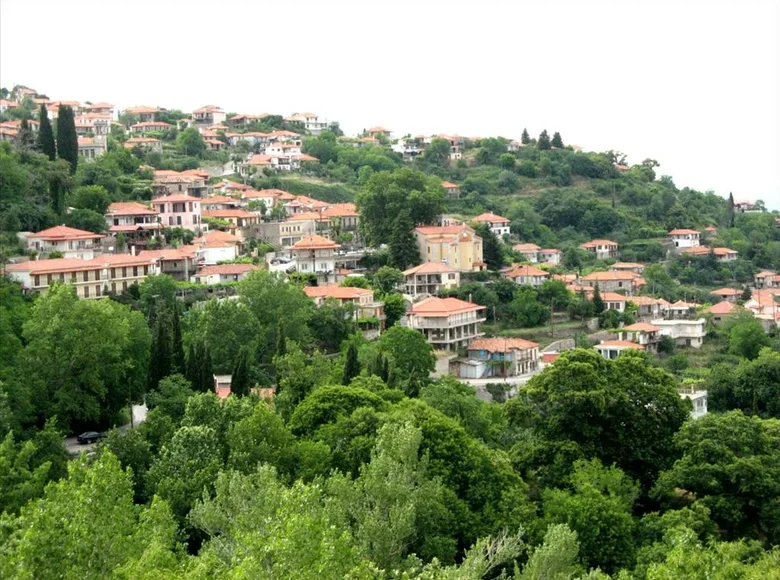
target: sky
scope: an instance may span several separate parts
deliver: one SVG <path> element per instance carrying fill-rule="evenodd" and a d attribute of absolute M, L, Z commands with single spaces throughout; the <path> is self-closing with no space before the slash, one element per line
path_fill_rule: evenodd
<path fill-rule="evenodd" d="M 616 150 L 626 153 L 631 164 L 650 157 L 661 163 L 657 173 L 672 176 L 676 184 L 740 199 L 763 199 L 770 208 L 780 209 L 780 2 L 564 2 L 529 3 L 369 1 L 346 3 L 327 2 L 145 1 L 48 2 L 37 0 L 0 0 L 0 86 L 28 85 L 56 100 L 109 101 L 117 106 L 152 105 L 189 111 L 211 103 L 233 112 L 289 114 L 309 110 L 340 124 L 348 135 L 379 124 L 397 135 L 441 133 L 518 138 L 525 127 L 534 136 L 544 129 L 561 132 L 564 142 L 595 151 Z"/>

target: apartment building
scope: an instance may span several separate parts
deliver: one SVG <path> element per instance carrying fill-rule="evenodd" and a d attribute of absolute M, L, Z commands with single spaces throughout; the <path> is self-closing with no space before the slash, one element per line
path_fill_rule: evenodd
<path fill-rule="evenodd" d="M 94 258 L 95 252 L 101 250 L 101 241 L 107 236 L 87 231 L 60 225 L 35 233 L 30 234 L 26 236 L 26 243 L 28 251 L 36 251 L 40 255 L 47 255 L 53 252 L 60 252 L 64 258 L 69 258 L 86 260 Z"/>
<path fill-rule="evenodd" d="M 478 338 L 469 342 L 465 359 L 456 360 L 453 366 L 454 374 L 460 378 L 469 379 L 481 379 L 493 377 L 513 377 L 531 374 L 539 370 L 541 359 L 539 348 L 539 344 L 519 338 Z"/>
<path fill-rule="evenodd" d="M 444 264 L 429 262 L 410 268 L 403 272 L 404 276 L 404 293 L 414 298 L 437 295 L 440 291 L 453 289 L 458 287 L 460 282 L 460 272 L 449 266 Z"/>
<path fill-rule="evenodd" d="M 413 305 L 407 316 L 407 326 L 421 332 L 429 343 L 436 349 L 445 350 L 456 350 L 467 347 L 470 341 L 483 336 L 481 325 L 485 320 L 485 306 L 479 305 L 453 298 L 447 298 L 429 297 Z"/>
<path fill-rule="evenodd" d="M 317 234 L 312 234 L 303 238 L 292 246 L 290 250 L 296 264 L 297 272 L 315 274 L 321 280 L 327 282 L 335 282 L 336 273 L 335 258 L 335 252 L 342 246 Z"/>
<path fill-rule="evenodd" d="M 705 335 L 705 318 L 693 320 L 688 319 L 668 320 L 653 320 L 652 325 L 660 328 L 660 334 L 666 336 L 673 338 L 678 346 L 684 346 L 698 348 L 702 346 Z"/>
<path fill-rule="evenodd" d="M 153 198 L 151 202 L 159 215 L 161 223 L 165 226 L 170 227 L 181 227 L 193 231 L 204 229 L 204 225 L 201 220 L 201 201 L 199 198 L 190 196 L 186 194 L 173 194 L 164 196 Z"/>

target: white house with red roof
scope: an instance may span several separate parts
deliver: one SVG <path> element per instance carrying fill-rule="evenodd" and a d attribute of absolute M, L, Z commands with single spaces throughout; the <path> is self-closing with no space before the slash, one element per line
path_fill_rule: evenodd
<path fill-rule="evenodd" d="M 454 366 L 456 376 L 466 379 L 479 379 L 493 377 L 514 377 L 532 374 L 539 370 L 541 360 L 538 343 L 518 338 L 478 338 L 468 342 L 466 359 L 457 360 Z"/>
<path fill-rule="evenodd" d="M 543 249 L 539 250 L 538 255 L 539 261 L 548 264 L 553 265 L 557 265 L 561 262 L 562 254 L 561 250 L 552 248 L 547 249 Z"/>
<path fill-rule="evenodd" d="M 258 265 L 238 263 L 235 264 L 207 265 L 200 269 L 197 275 L 198 281 L 202 284 L 211 285 L 237 282 L 243 280 L 251 272 L 259 269 Z"/>
<path fill-rule="evenodd" d="M 581 278 L 580 284 L 587 288 L 594 288 L 598 284 L 600 291 L 622 292 L 629 296 L 638 292 L 647 283 L 642 276 L 630 271 L 609 271 L 607 272 L 593 272 Z"/>
<path fill-rule="evenodd" d="M 386 317 L 384 313 L 384 303 L 375 299 L 373 290 L 355 287 L 345 287 L 334 284 L 322 284 L 317 286 L 307 286 L 303 288 L 306 295 L 313 300 L 317 307 L 321 306 L 328 300 L 334 300 L 343 306 L 350 306 L 353 310 L 352 315 L 356 321 L 363 320 L 367 322 L 360 323 L 364 335 L 371 338 L 376 337 L 383 327 Z"/>
<path fill-rule="evenodd" d="M 540 246 L 532 243 L 521 243 L 513 246 L 512 249 L 522 255 L 524 260 L 533 263 L 537 263 L 539 260 L 539 253 L 541 250 Z"/>
<path fill-rule="evenodd" d="M 593 347 L 605 360 L 615 360 L 623 352 L 627 350 L 633 350 L 644 351 L 645 347 L 634 342 L 619 340 L 605 340 Z"/>
<path fill-rule="evenodd" d="M 291 246 L 290 250 L 295 262 L 297 272 L 305 274 L 314 274 L 320 279 L 327 282 L 335 282 L 336 273 L 335 252 L 342 246 L 315 233 L 304 237 Z"/>
<path fill-rule="evenodd" d="M 107 236 L 87 231 L 60 225 L 35 233 L 30 234 L 26 236 L 28 250 L 36 251 L 40 254 L 49 254 L 53 252 L 60 252 L 64 258 L 87 259 L 92 259 L 97 251 L 101 250 L 101 241 Z"/>
<path fill-rule="evenodd" d="M 486 224 L 493 233 L 501 239 L 504 235 L 508 235 L 510 232 L 510 219 L 497 215 L 492 212 L 486 212 L 475 217 L 470 221 L 480 224 Z"/>
<path fill-rule="evenodd" d="M 441 185 L 444 189 L 447 197 L 452 199 L 456 199 L 460 197 L 460 188 L 457 184 L 447 181 L 442 181 Z"/>
<path fill-rule="evenodd" d="M 181 227 L 193 231 L 197 231 L 208 227 L 202 224 L 201 215 L 201 202 L 200 198 L 181 193 L 156 197 L 151 200 L 152 206 L 157 210 L 162 224 L 167 227 Z"/>
<path fill-rule="evenodd" d="M 144 247 L 150 238 L 154 236 L 164 226 L 160 225 L 158 212 L 149 205 L 139 202 L 116 202 L 109 205 L 105 215 L 109 233 L 113 235 L 123 234 L 129 246 Z"/>
<path fill-rule="evenodd" d="M 617 243 L 610 240 L 602 239 L 594 239 L 579 246 L 579 247 L 595 254 L 598 259 L 610 259 L 617 258 L 619 246 Z"/>
<path fill-rule="evenodd" d="M 537 288 L 540 286 L 549 278 L 550 274 L 545 271 L 528 264 L 521 265 L 515 263 L 504 276 L 512 280 L 519 285 L 528 285 Z"/>
<path fill-rule="evenodd" d="M 425 337 L 427 342 L 436 349 L 443 350 L 456 350 L 467 347 L 471 340 L 484 336 L 480 326 L 485 320 L 485 307 L 481 305 L 463 301 L 456 298 L 447 298 L 429 297 L 413 305 L 407 314 L 406 325 L 410 328 L 420 331 Z"/>
<path fill-rule="evenodd" d="M 693 246 L 682 250 L 683 253 L 687 255 L 691 255 L 700 257 L 707 256 L 711 253 L 714 254 L 716 260 L 720 262 L 726 262 L 736 260 L 738 256 L 738 251 L 729 248 L 719 247 Z"/>
<path fill-rule="evenodd" d="M 655 325 L 643 322 L 638 322 L 621 328 L 618 332 L 619 339 L 636 343 L 646 348 L 647 350 L 655 352 L 661 339 L 661 328 Z"/>
<path fill-rule="evenodd" d="M 227 116 L 224 110 L 217 106 L 213 105 L 207 105 L 192 111 L 192 118 L 195 124 L 209 126 L 217 124 L 223 124 L 226 120 Z"/>
<path fill-rule="evenodd" d="M 664 336 L 668 336 L 675 340 L 677 345 L 698 348 L 702 346 L 705 335 L 705 319 L 685 319 L 667 320 L 663 319 L 653 320 L 652 325 L 660 328 L 660 334 Z"/>
<path fill-rule="evenodd" d="M 404 293 L 413 298 L 437 295 L 440 291 L 453 289 L 458 287 L 460 282 L 460 272 L 453 268 L 447 265 L 433 262 L 429 262 L 408 269 L 403 272 L 404 276 Z"/>
<path fill-rule="evenodd" d="M 699 231 L 690 229 L 674 229 L 668 233 L 676 248 L 686 248 L 698 246 L 700 245 L 700 240 L 701 234 Z"/>
<path fill-rule="evenodd" d="M 143 134 L 155 132 L 159 132 L 162 133 L 168 131 L 172 126 L 171 124 L 159 121 L 144 121 L 131 125 L 130 132 L 139 134 Z"/>

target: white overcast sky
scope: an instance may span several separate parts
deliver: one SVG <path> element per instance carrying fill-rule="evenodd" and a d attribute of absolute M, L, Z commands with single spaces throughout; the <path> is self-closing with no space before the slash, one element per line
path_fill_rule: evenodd
<path fill-rule="evenodd" d="M 310 110 L 339 123 L 349 135 L 378 124 L 393 130 L 395 134 L 444 132 L 472 136 L 500 135 L 517 138 L 525 126 L 534 136 L 544 129 L 560 131 L 566 143 L 579 144 L 589 150 L 620 149 L 634 164 L 649 156 L 661 162 L 660 173 L 672 175 L 676 184 L 746 199 L 764 199 L 770 207 L 780 208 L 780 2 L 684 3 L 465 3 L 377 2 L 333 3 L 201 1 L 165 2 L 0 0 L 0 85 L 26 84 L 54 99 L 108 101 L 122 108 L 141 104 L 188 110 L 214 103 L 229 111 L 284 113 Z"/>

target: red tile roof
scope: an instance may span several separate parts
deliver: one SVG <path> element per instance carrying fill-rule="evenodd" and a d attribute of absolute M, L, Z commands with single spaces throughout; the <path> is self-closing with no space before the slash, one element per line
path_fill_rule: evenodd
<path fill-rule="evenodd" d="M 467 350 L 484 350 L 489 352 L 506 353 L 512 350 L 528 350 L 539 347 L 538 343 L 518 338 L 479 338 L 469 342 Z"/>
<path fill-rule="evenodd" d="M 522 265 L 514 264 L 511 270 L 507 272 L 506 277 L 511 278 L 526 277 L 524 278 L 533 277 L 548 277 L 550 273 L 530 265 Z"/>
<path fill-rule="evenodd" d="M 710 293 L 714 295 L 721 296 L 738 296 L 742 294 L 742 291 L 737 289 L 731 288 L 726 287 L 711 291 Z"/>
<path fill-rule="evenodd" d="M 511 221 L 509 219 L 492 213 L 493 212 L 487 212 L 474 217 L 471 221 L 482 223 L 508 223 Z"/>
<path fill-rule="evenodd" d="M 198 276 L 204 276 L 220 274 L 221 275 L 237 275 L 260 269 L 259 266 L 253 264 L 241 263 L 237 263 L 235 264 L 226 264 L 207 266 L 203 267 L 198 273 Z"/>
<path fill-rule="evenodd" d="M 598 246 L 612 246 L 617 248 L 618 244 L 612 241 L 604 239 L 594 239 L 579 246 L 585 249 L 594 248 Z"/>
<path fill-rule="evenodd" d="M 107 211 L 107 215 L 119 216 L 132 215 L 158 215 L 158 212 L 152 209 L 148 205 L 138 202 L 115 202 L 110 204 Z"/>
<path fill-rule="evenodd" d="M 700 232 L 696 230 L 688 229 L 675 229 L 668 232 L 670 236 L 683 235 L 700 235 Z"/>
<path fill-rule="evenodd" d="M 324 285 L 311 287 L 312 286 L 304 287 L 303 289 L 307 296 L 311 298 L 322 298 L 324 299 L 331 298 L 339 300 L 355 300 L 369 295 L 373 296 L 373 290 L 355 287 L 344 287 L 333 284 Z"/>
<path fill-rule="evenodd" d="M 621 330 L 631 332 L 657 332 L 662 329 L 651 324 L 639 322 L 628 326 L 623 327 Z"/>
<path fill-rule="evenodd" d="M 707 312 L 718 315 L 723 315 L 730 314 L 737 307 L 734 303 L 726 301 L 722 301 L 712 306 L 704 311 Z"/>
<path fill-rule="evenodd" d="M 597 349 L 613 347 L 633 349 L 640 350 L 645 350 L 645 347 L 642 345 L 627 341 L 615 340 L 609 340 L 605 341 L 602 341 L 601 344 L 595 345 L 594 348 Z"/>
<path fill-rule="evenodd" d="M 41 239 L 53 241 L 81 240 L 88 239 L 104 238 L 104 235 L 69 227 L 64 225 L 60 225 L 29 235 L 29 238 Z"/>
<path fill-rule="evenodd" d="M 180 193 L 182 194 L 173 194 L 162 196 L 156 197 L 152 199 L 152 203 L 162 203 L 169 202 L 173 203 L 190 202 L 199 202 L 202 200 L 196 197 L 190 196 L 186 194 Z"/>
<path fill-rule="evenodd" d="M 535 244 L 531 243 L 523 243 L 517 244 L 511 248 L 516 251 L 521 253 L 530 252 L 537 252 L 541 250 L 541 248 Z"/>
<path fill-rule="evenodd" d="M 407 276 L 418 274 L 450 273 L 455 273 L 457 270 L 445 264 L 433 262 L 428 262 L 406 270 L 402 273 Z"/>
<path fill-rule="evenodd" d="M 316 249 L 336 249 L 341 247 L 340 245 L 328 239 L 316 234 L 312 234 L 303 238 L 291 247 L 295 250 Z"/>
<path fill-rule="evenodd" d="M 410 312 L 414 315 L 429 317 L 447 317 L 451 315 L 485 309 L 485 307 L 481 305 L 463 301 L 456 298 L 447 298 L 429 297 L 413 305 Z"/>

